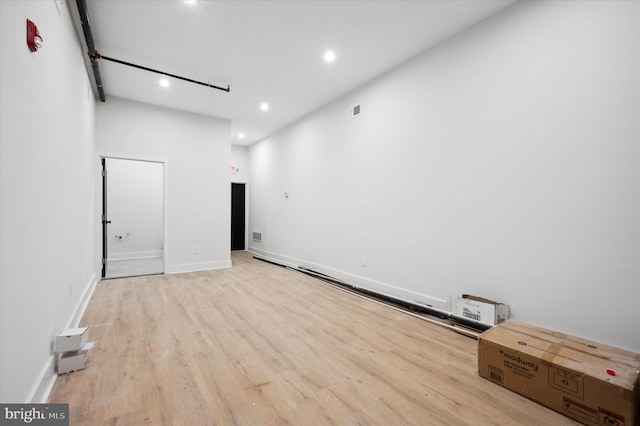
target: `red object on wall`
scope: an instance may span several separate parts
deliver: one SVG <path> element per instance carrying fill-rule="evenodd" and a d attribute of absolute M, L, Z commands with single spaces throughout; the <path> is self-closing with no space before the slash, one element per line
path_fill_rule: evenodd
<path fill-rule="evenodd" d="M 26 21 L 27 29 L 27 44 L 31 52 L 36 52 L 42 44 L 43 40 L 40 35 L 37 27 L 31 20 L 27 19 Z"/>

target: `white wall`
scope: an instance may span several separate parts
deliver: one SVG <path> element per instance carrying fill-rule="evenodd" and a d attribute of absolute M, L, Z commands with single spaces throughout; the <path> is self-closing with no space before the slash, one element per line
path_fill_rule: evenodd
<path fill-rule="evenodd" d="M 170 273 L 230 267 L 230 180 L 229 176 L 230 154 L 230 121 L 164 108 L 118 98 L 108 97 L 105 103 L 96 104 L 96 146 L 99 154 L 113 157 L 164 161 L 167 188 L 165 206 L 167 221 L 165 255 L 166 272 Z"/>
<path fill-rule="evenodd" d="M 237 172 L 235 174 L 231 174 L 231 182 L 238 183 L 249 183 L 249 168 L 248 149 L 246 146 L 232 145 L 231 148 L 231 162 L 230 166 L 233 166 L 237 168 Z"/>
<path fill-rule="evenodd" d="M 164 172 L 163 163 L 157 162 L 107 158 L 107 198 L 108 218 L 111 222 L 108 226 L 108 259 L 132 259 L 144 257 L 159 257 L 163 256 L 164 234 Z"/>
<path fill-rule="evenodd" d="M 97 279 L 98 257 L 95 251 L 95 171 L 92 166 L 94 158 L 94 104 L 80 46 L 65 4 L 59 14 L 54 1 L 0 1 L 0 168 L 0 402 L 41 402 L 47 395 L 55 379 L 53 345 L 55 336 L 69 326 L 76 326 L 84 305 Z M 28 50 L 25 39 L 27 17 L 36 23 L 44 40 L 43 48 L 35 54 Z"/>
<path fill-rule="evenodd" d="M 253 251 L 296 264 L 302 264 L 394 296 L 444 309 L 448 295 L 474 294 L 509 303 L 514 318 L 640 352 L 640 99 L 640 2 L 567 1 L 563 2 L 520 2 L 492 18 L 425 53 L 250 148 L 251 190 L 250 232 L 263 231 L 263 243 L 251 242 Z M 346 122 L 345 109 L 361 101 L 363 115 Z"/>
<path fill-rule="evenodd" d="M 249 181 L 249 174 L 250 170 L 249 165 L 249 161 L 248 146 L 232 145 L 231 148 L 231 166 L 236 167 L 236 173 L 231 173 L 231 183 L 241 183 L 245 184 L 245 247 L 249 247 L 249 229 L 250 193 L 251 187 Z"/>

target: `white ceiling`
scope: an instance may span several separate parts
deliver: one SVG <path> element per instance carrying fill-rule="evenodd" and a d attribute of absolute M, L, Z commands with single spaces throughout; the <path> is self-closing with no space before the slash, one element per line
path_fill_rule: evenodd
<path fill-rule="evenodd" d="M 232 123 L 231 143 L 246 145 L 256 142 L 434 45 L 471 26 L 515 2 L 517 0 L 451 0 L 373 1 L 361 0 L 339 1 L 224 1 L 202 0 L 192 3 L 181 0 L 87 0 L 90 20 L 97 51 L 102 55 L 220 86 L 232 86 L 229 93 L 174 79 L 168 89 L 158 86 L 160 75 L 104 60 L 99 61 L 106 96 L 116 96 L 177 109 L 230 119 Z M 338 58 L 332 63 L 326 63 L 322 57 L 327 49 L 334 50 Z M 264 113 L 259 108 L 260 102 L 269 102 L 270 110 Z M 246 135 L 244 140 L 237 138 L 240 131 Z"/>

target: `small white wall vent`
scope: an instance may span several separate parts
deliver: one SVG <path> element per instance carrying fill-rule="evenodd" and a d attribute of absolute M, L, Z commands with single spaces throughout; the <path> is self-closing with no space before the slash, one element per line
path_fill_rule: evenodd
<path fill-rule="evenodd" d="M 253 241 L 260 242 L 262 241 L 262 233 L 260 232 L 253 232 L 252 236 L 253 240 Z"/>
<path fill-rule="evenodd" d="M 359 116 L 362 112 L 360 103 L 357 104 L 352 106 L 348 108 L 347 107 L 346 116 L 346 120 L 350 120 Z"/>

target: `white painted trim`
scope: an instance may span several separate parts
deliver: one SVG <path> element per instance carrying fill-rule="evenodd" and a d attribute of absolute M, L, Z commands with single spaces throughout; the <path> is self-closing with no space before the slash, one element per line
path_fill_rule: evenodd
<path fill-rule="evenodd" d="M 163 177 L 164 191 L 163 195 L 164 197 L 163 211 L 164 215 L 164 224 L 163 229 L 164 233 L 163 248 L 162 247 L 164 257 L 163 262 L 163 271 L 167 272 L 168 268 L 169 250 L 170 250 L 169 241 L 169 163 L 166 159 L 163 161 L 164 167 L 163 166 L 164 173 Z"/>
<path fill-rule="evenodd" d="M 29 393 L 26 403 L 47 403 L 51 392 L 58 376 L 56 370 L 56 355 L 53 351 L 53 341 L 51 347 L 52 352 L 42 369 L 36 382 Z M 94 273 L 90 281 L 78 303 L 66 327 L 67 328 L 73 328 L 78 327 L 80 321 L 86 309 L 96 287 L 98 280 L 98 274 Z"/>
<path fill-rule="evenodd" d="M 294 258 L 263 250 L 253 247 L 249 247 L 248 251 L 255 254 L 263 257 L 269 260 L 274 260 L 287 266 L 296 267 L 303 267 L 315 272 L 324 274 L 354 286 L 360 288 L 415 305 L 423 305 L 447 313 L 449 312 L 447 308 L 447 301 L 442 299 L 411 291 L 386 283 L 370 279 L 322 265 L 315 264 L 306 260 Z"/>
<path fill-rule="evenodd" d="M 119 159 L 163 163 L 163 214 L 164 220 L 163 229 L 164 233 L 163 238 L 163 249 L 164 263 L 163 270 L 168 272 L 169 268 L 168 262 L 170 249 L 169 244 L 169 204 L 169 163 L 168 158 L 162 157 L 156 157 L 132 155 L 128 155 L 124 156 L 120 154 L 107 153 L 103 151 L 96 153 L 99 161 L 103 158 Z M 102 249 L 102 226 L 99 221 L 98 228 L 99 254 L 101 263 Z M 97 217 L 101 217 L 102 211 L 102 197 L 98 197 L 96 201 Z M 102 196 L 102 177 L 99 172 L 97 175 L 97 185 L 98 193 Z"/>
<path fill-rule="evenodd" d="M 49 355 L 49 357 L 42 370 L 37 380 L 29 394 L 25 403 L 31 403 L 35 404 L 40 403 L 46 403 L 58 377 L 55 370 L 55 354 Z"/>
<path fill-rule="evenodd" d="M 301 265 L 302 260 L 278 254 L 264 250 L 253 247 L 248 247 L 248 251 L 254 254 L 262 257 L 268 260 L 271 260 L 284 265 L 292 267 L 297 267 Z"/>
<path fill-rule="evenodd" d="M 81 319 L 92 296 L 96 286 L 99 280 L 97 273 L 94 273 L 89 284 L 86 288 L 76 308 L 74 315 L 69 323 L 67 328 L 75 328 L 79 326 Z"/>
<path fill-rule="evenodd" d="M 196 263 L 174 265 L 170 265 L 166 270 L 166 274 L 173 274 L 191 272 L 195 272 L 211 270 L 228 268 L 232 266 L 230 259 L 225 261 L 216 261 Z"/>
<path fill-rule="evenodd" d="M 151 251 L 142 251 L 130 252 L 110 253 L 108 259 L 109 261 L 118 260 L 127 260 L 149 258 L 157 258 L 163 256 L 163 250 L 153 250 Z"/>
<path fill-rule="evenodd" d="M 146 156 L 130 155 L 112 154 L 104 152 L 98 152 L 97 154 L 99 159 L 102 158 L 113 159 L 128 160 L 149 162 L 162 163 L 166 164 L 168 162 L 167 158 L 159 157 Z"/>

